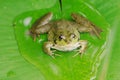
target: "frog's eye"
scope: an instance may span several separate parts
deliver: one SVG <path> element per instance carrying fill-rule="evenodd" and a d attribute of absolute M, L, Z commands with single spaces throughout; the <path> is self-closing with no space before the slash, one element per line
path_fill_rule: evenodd
<path fill-rule="evenodd" d="M 77 37 L 76 36 L 76 35 L 72 33 L 70 37 L 73 38 Z"/>
<path fill-rule="evenodd" d="M 60 40 L 65 39 L 65 36 L 61 35 L 59 37 Z"/>

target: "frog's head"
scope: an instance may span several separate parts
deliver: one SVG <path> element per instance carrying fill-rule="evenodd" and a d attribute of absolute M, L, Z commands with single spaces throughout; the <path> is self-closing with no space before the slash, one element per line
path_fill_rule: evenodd
<path fill-rule="evenodd" d="M 75 29 L 69 30 L 69 28 L 67 29 L 63 29 L 56 31 L 58 33 L 55 33 L 54 40 L 55 44 L 62 46 L 69 45 L 69 44 L 73 44 L 79 41 L 80 37 L 79 32 Z"/>

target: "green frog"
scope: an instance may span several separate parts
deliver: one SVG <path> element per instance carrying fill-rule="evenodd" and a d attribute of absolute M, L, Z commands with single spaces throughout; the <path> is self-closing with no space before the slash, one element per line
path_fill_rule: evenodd
<path fill-rule="evenodd" d="M 89 33 L 95 35 L 99 38 L 100 38 L 100 34 L 102 30 L 94 25 L 94 24 L 87 19 L 81 15 L 77 13 L 72 13 L 71 16 L 73 20 L 69 21 L 71 20 L 59 19 L 61 20 L 52 21 L 52 18 L 53 14 L 54 13 L 50 12 L 46 14 L 41 17 L 37 20 L 35 22 L 32 26 L 29 31 L 32 38 L 33 38 L 34 42 L 38 36 L 39 37 L 40 34 L 44 34 L 47 33 L 48 35 L 48 41 L 44 43 L 43 49 L 45 50 L 43 51 L 49 55 L 54 58 L 54 57 L 59 54 L 55 54 L 53 50 L 52 49 L 58 50 L 61 51 L 71 51 L 77 49 L 78 53 L 73 56 L 75 56 L 79 54 L 83 54 L 85 52 L 87 45 L 87 40 L 81 40 L 80 37 L 80 33 L 84 32 Z"/>

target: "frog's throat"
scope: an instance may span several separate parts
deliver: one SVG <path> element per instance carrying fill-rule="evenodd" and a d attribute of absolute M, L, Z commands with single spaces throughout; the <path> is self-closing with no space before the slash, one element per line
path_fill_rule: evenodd
<path fill-rule="evenodd" d="M 51 48 L 54 49 L 61 51 L 71 51 L 79 47 L 80 47 L 80 42 L 76 42 L 78 43 L 72 43 L 64 46 L 56 45 L 55 45 Z"/>

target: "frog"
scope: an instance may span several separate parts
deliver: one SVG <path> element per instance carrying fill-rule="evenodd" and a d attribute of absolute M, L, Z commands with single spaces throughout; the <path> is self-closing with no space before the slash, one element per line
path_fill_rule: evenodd
<path fill-rule="evenodd" d="M 83 55 L 81 54 L 85 53 L 87 47 L 88 41 L 86 40 L 81 40 L 80 37 L 80 33 L 89 33 L 93 35 L 95 35 L 99 38 L 100 38 L 100 34 L 102 31 L 102 29 L 101 29 L 94 24 L 89 20 L 83 16 L 78 13 L 71 13 L 71 16 L 72 20 L 68 20 L 62 19 L 52 21 L 54 20 L 52 20 L 53 14 L 52 12 L 49 12 L 47 13 L 41 17 L 37 19 L 29 30 L 30 34 L 34 41 L 36 41 L 36 38 L 40 36 L 42 34 L 48 34 L 48 41 L 46 42 L 44 42 L 43 47 L 43 51 L 47 54 L 54 58 L 56 57 L 54 56 L 60 56 L 60 54 L 56 54 L 55 55 L 54 50 L 63 51 L 63 52 L 66 51 L 70 51 L 77 50 L 77 52 L 74 56 L 74 57 L 78 55 L 78 54 Z"/>

